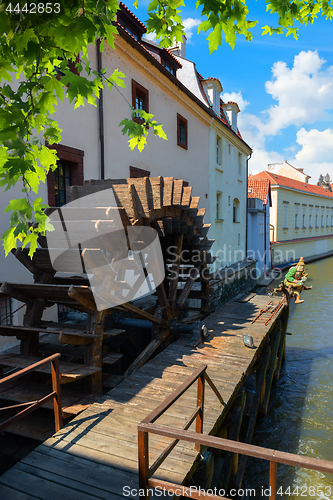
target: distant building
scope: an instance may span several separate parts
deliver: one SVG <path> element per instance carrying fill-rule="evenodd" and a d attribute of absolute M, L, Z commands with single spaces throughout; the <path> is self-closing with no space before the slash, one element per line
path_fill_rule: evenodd
<path fill-rule="evenodd" d="M 322 187 L 295 180 L 285 176 L 273 174 L 269 170 L 249 177 L 249 180 L 261 179 L 270 180 L 272 199 L 272 206 L 270 210 L 270 236 L 272 251 L 272 264 L 279 264 L 295 260 L 302 256 L 306 257 L 315 256 L 322 256 L 333 253 L 333 193 Z"/>
<path fill-rule="evenodd" d="M 287 177 L 296 180 L 303 182 L 308 183 L 311 176 L 305 174 L 303 168 L 297 168 L 293 166 L 286 161 L 282 163 L 276 163 L 268 164 L 267 168 L 268 172 L 273 173 Z"/>
<path fill-rule="evenodd" d="M 270 269 L 271 265 L 270 236 L 270 208 L 272 205 L 270 183 L 269 179 L 253 179 L 251 176 L 248 181 L 248 200 L 247 219 L 248 223 L 247 236 L 247 257 L 257 260 L 257 273 L 258 277 Z"/>

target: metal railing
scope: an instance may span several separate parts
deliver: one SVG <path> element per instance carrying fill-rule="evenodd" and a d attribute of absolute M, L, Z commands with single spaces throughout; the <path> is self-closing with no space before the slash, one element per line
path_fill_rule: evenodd
<path fill-rule="evenodd" d="M 333 462 L 279 451 L 208 435 L 202 435 L 203 425 L 205 382 L 206 380 L 222 404 L 225 404 L 217 389 L 206 372 L 207 365 L 201 365 L 183 384 L 138 425 L 139 481 L 139 488 L 146 492 L 145 499 L 149 497 L 148 491 L 149 487 L 154 488 L 160 487 L 169 492 L 181 491 L 182 496 L 198 499 L 208 497 L 207 493 L 201 489 L 199 491 L 177 484 L 152 478 L 153 475 L 180 440 L 194 443 L 197 451 L 203 446 L 213 448 L 270 461 L 269 484 L 270 500 L 276 500 L 276 479 L 278 463 L 300 467 L 333 474 Z M 197 408 L 182 429 L 174 429 L 170 427 L 154 424 L 157 419 L 194 384 L 198 379 L 197 400 Z M 174 439 L 155 461 L 153 465 L 149 467 L 149 442 L 148 437 L 149 433 Z M 209 494 L 209 500 L 230 500 L 225 497 Z M 187 430 L 196 419 L 196 432 Z"/>
<path fill-rule="evenodd" d="M 39 400 L 27 402 L 0 408 L 0 410 L 8 410 L 25 406 L 27 407 L 12 417 L 8 419 L 0 425 L 0 432 L 4 430 L 5 428 L 18 421 L 33 411 L 34 411 L 52 399 L 53 399 L 54 407 L 55 431 L 60 430 L 63 424 L 62 417 L 61 392 L 60 383 L 59 362 L 60 354 L 56 353 L 8 376 L 0 379 L 0 387 L 7 382 L 12 381 L 25 375 L 33 371 L 37 368 L 47 363 L 51 363 L 51 367 L 52 387 L 53 391 L 41 399 Z"/>

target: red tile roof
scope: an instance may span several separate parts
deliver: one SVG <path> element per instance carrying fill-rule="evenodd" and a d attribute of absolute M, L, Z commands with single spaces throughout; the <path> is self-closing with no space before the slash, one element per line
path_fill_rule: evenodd
<path fill-rule="evenodd" d="M 147 30 L 146 26 L 134 15 L 134 14 L 124 3 L 120 2 L 119 3 L 120 7 L 127 11 L 143 29 L 144 31 L 145 34 Z"/>
<path fill-rule="evenodd" d="M 261 179 L 266 179 L 270 180 L 271 186 L 278 186 L 291 189 L 302 191 L 305 193 L 333 198 L 333 193 L 328 191 L 323 188 L 316 185 L 306 183 L 289 178 L 284 176 L 271 173 L 267 171 L 263 171 L 255 175 L 250 175 L 248 180 Z"/>
<path fill-rule="evenodd" d="M 248 198 L 257 198 L 261 199 L 264 203 L 266 206 L 269 201 L 270 203 L 270 181 L 267 179 L 255 179 L 251 176 L 248 180 Z"/>

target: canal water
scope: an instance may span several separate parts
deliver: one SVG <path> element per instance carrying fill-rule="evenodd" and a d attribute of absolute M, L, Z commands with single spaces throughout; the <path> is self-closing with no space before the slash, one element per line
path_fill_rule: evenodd
<path fill-rule="evenodd" d="M 258 420 L 252 444 L 279 450 L 333 461 L 333 257 L 305 266 L 309 274 L 307 285 L 313 285 L 313 290 L 302 292 L 303 304 L 292 304 L 287 331 L 293 335 L 286 337 L 286 361 L 281 372 L 280 380 L 275 384 L 272 392 L 268 414 Z M 277 499 L 295 500 L 300 498 L 333 500 L 333 475 L 278 464 Z M 244 488 L 256 488 L 256 498 L 268 498 L 268 493 L 269 463 L 258 459 L 250 459 L 248 463 L 243 484 Z"/>

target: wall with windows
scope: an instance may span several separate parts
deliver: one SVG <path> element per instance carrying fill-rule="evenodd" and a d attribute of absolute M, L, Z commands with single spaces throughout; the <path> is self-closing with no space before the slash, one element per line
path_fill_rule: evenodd
<path fill-rule="evenodd" d="M 211 251 L 217 258 L 214 265 L 215 270 L 234 263 L 244 259 L 246 251 L 246 211 L 247 195 L 246 190 L 247 182 L 246 161 L 250 150 L 231 132 L 215 124 L 210 131 L 209 176 L 209 222 L 211 226 L 208 237 L 216 239 Z"/>
<path fill-rule="evenodd" d="M 175 84 L 133 47 L 128 44 L 123 38 L 118 37 L 116 43 L 116 51 L 107 46 L 102 56 L 109 73 L 118 67 L 126 76 L 125 83 L 127 89 L 120 89 L 123 97 L 114 89 L 105 91 L 104 96 L 105 168 L 105 177 L 123 178 L 129 176 L 129 165 L 144 169 L 149 170 L 151 176 L 171 176 L 187 180 L 192 187 L 194 195 L 202 198 L 200 206 L 205 206 L 206 194 L 208 195 L 208 169 L 209 125 L 211 118 L 188 96 Z M 148 136 L 146 148 L 140 153 L 137 149 L 130 151 L 128 144 L 128 137 L 122 135 L 119 123 L 125 117 L 130 117 L 130 110 L 126 101 L 133 103 L 133 81 L 141 86 L 141 97 L 145 90 L 149 105 L 149 113 L 153 114 L 157 122 L 163 124 L 163 128 L 168 137 L 167 141 L 154 136 L 150 131 Z M 86 171 L 84 177 L 88 179 Z M 142 102 L 142 108 L 146 103 Z"/>
<path fill-rule="evenodd" d="M 272 186 L 272 207 L 270 213 L 272 227 L 271 232 L 272 249 L 274 254 L 274 263 L 277 264 L 284 261 L 294 260 L 301 256 L 308 257 L 322 254 L 333 251 L 333 196 L 321 196 L 276 186 Z"/>

